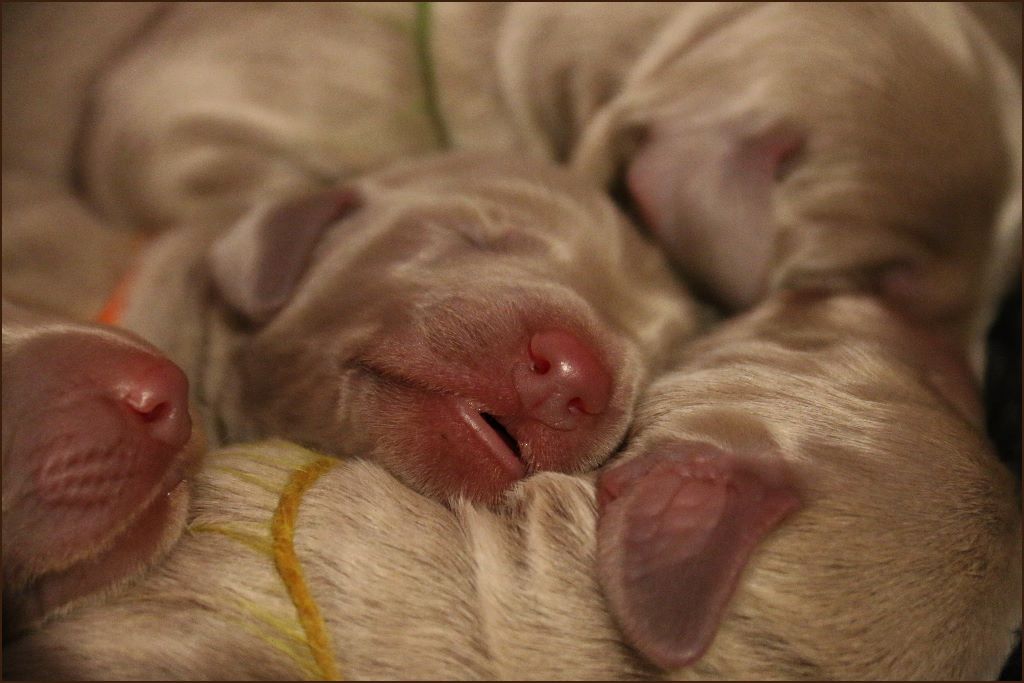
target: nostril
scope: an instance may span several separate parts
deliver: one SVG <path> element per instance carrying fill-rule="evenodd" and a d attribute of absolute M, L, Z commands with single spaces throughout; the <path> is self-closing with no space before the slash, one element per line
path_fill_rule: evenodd
<path fill-rule="evenodd" d="M 118 391 L 124 404 L 149 436 L 177 448 L 185 444 L 191 433 L 191 422 L 188 412 L 188 381 L 178 367 L 170 363 L 162 362 L 141 370 L 137 368 L 124 368 L 126 375 Z"/>
<path fill-rule="evenodd" d="M 533 357 L 531 369 L 537 374 L 542 375 L 546 374 L 550 370 L 551 364 L 546 359 Z"/>
<path fill-rule="evenodd" d="M 579 413 L 586 413 L 587 411 L 584 403 L 582 398 L 578 397 L 573 397 L 568 403 L 568 408 L 570 412 Z"/>
<path fill-rule="evenodd" d="M 161 394 L 167 390 L 167 386 L 153 387 L 143 380 L 138 380 L 132 385 L 125 388 L 124 401 L 143 421 L 150 422 L 161 418 L 171 409 L 169 403 Z"/>
<path fill-rule="evenodd" d="M 148 410 L 141 410 L 133 406 L 135 411 L 145 423 L 152 423 L 164 419 L 173 409 L 167 402 L 162 402 Z"/>

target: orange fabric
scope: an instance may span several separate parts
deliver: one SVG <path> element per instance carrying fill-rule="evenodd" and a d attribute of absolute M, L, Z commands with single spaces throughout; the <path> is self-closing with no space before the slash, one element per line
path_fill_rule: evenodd
<path fill-rule="evenodd" d="M 119 325 L 123 315 L 134 278 L 134 270 L 129 270 L 116 285 L 102 308 L 95 317 L 96 322 L 109 325 Z"/>

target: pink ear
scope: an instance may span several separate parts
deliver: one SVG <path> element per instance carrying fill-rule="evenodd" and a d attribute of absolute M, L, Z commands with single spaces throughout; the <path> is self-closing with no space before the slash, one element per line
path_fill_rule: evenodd
<path fill-rule="evenodd" d="M 755 134 L 745 133 L 736 123 L 692 128 L 670 117 L 652 124 L 645 142 L 636 150 L 626 170 L 626 183 L 630 194 L 646 226 L 695 286 L 716 301 L 734 310 L 744 309 L 761 299 L 767 287 L 775 245 L 773 193 L 777 184 L 793 168 L 803 148 L 804 136 L 794 128 L 781 123 Z"/>
<path fill-rule="evenodd" d="M 334 188 L 266 206 L 258 207 L 245 216 L 213 245 L 209 257 L 209 264 L 214 284 L 227 302 L 240 313 L 255 322 L 263 322 L 275 313 L 290 299 L 295 287 L 308 266 L 311 255 L 322 235 L 332 224 L 361 205 L 360 195 L 352 188 Z"/>
<path fill-rule="evenodd" d="M 667 671 L 695 662 L 709 646 L 742 571 L 758 543 L 801 503 L 779 464 L 738 457 L 706 444 L 686 442 L 663 447 L 609 470 L 599 479 L 598 572 L 605 596 L 628 642 L 649 660 Z"/>

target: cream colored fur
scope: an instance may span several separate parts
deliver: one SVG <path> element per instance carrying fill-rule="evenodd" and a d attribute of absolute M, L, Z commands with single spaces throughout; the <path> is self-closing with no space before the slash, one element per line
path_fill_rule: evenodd
<path fill-rule="evenodd" d="M 134 258 L 138 241 L 137 236 L 127 232 L 107 229 L 94 211 L 60 185 L 37 173 L 6 168 L 3 173 L 2 289 L 4 297 L 34 307 L 43 308 L 81 320 L 90 319 L 99 311 Z"/>
<path fill-rule="evenodd" d="M 569 163 L 601 184 L 611 183 L 636 150 L 637 139 L 665 119 L 681 137 L 679 183 L 707 197 L 711 212 L 755 241 L 751 247 L 673 228 L 659 237 L 687 275 L 748 305 L 771 289 L 796 286 L 871 288 L 886 267 L 910 265 L 911 283 L 893 295 L 904 310 L 971 344 L 975 369 L 981 369 L 980 343 L 1000 297 L 1019 269 L 1021 197 L 1020 13 L 1013 5 L 889 3 L 433 3 L 432 46 L 442 117 L 455 147 L 526 151 Z M 400 158 L 438 149 L 441 138 L 428 114 L 414 37 L 413 3 L 184 4 L 141 10 L 100 27 L 91 10 L 75 25 L 39 10 L 16 9 L 4 28 L 19 44 L 29 42 L 18 27 L 55 25 L 35 49 L 5 52 L 5 148 L 64 179 L 75 174 L 105 222 L 152 230 L 192 222 L 221 227 L 266 194 L 320 186 Z M 777 125 L 792 127 L 806 137 L 802 160 L 778 187 L 723 188 L 731 149 Z M 43 61 L 77 34 L 90 50 L 65 77 L 62 63 Z M 21 105 L 38 82 L 45 100 L 63 86 L 50 113 Z M 736 261 L 734 267 L 708 271 L 709 256 Z M 77 131 L 76 155 L 68 153 L 68 126 Z M 700 229 L 702 215 L 680 217 Z"/>
<path fill-rule="evenodd" d="M 915 349 L 893 349 L 893 319 L 870 300 L 845 298 L 823 301 L 774 298 L 749 316 L 724 325 L 680 359 L 679 367 L 654 384 L 640 408 L 622 460 L 683 440 L 702 440 L 747 457 L 780 458 L 795 475 L 804 508 L 768 537 L 750 563 L 709 652 L 693 666 L 670 675 L 682 679 L 971 679 L 995 677 L 1019 632 L 1021 587 L 1019 498 L 1009 474 L 993 457 L 979 428 L 931 387 Z M 635 679 L 661 677 L 626 648 L 603 603 L 594 572 L 595 519 L 593 475 L 540 474 L 513 489 L 501 514 L 461 504 L 449 509 L 411 492 L 374 464 L 346 460 L 322 477 L 302 500 L 296 543 L 308 584 L 324 616 L 340 671 L 346 678 Z M 317 674 L 292 606 L 269 559 L 267 524 L 286 478 L 316 455 L 281 441 L 214 451 L 197 482 L 190 530 L 167 562 L 118 598 L 79 611 L 4 649 L 5 675 L 86 678 L 309 678 Z"/>
<path fill-rule="evenodd" d="M 118 54 L 122 34 L 113 35 L 112 59 L 83 57 L 70 72 L 64 65 L 46 73 L 52 84 L 69 72 L 73 80 L 47 92 L 69 97 L 56 111 L 54 128 L 34 110 L 9 106 L 34 98 L 33 80 L 14 68 L 32 69 L 46 61 L 18 61 L 10 38 L 9 7 L 4 11 L 4 184 L 7 191 L 10 150 L 21 150 L 18 163 L 46 176 L 37 197 L 49 197 L 47 185 L 52 179 L 63 192 L 71 175 L 83 177 L 89 202 L 99 206 L 105 221 L 153 229 L 192 221 L 228 225 L 256 197 L 321 185 L 399 155 L 416 154 L 436 147 L 435 133 L 423 114 L 416 79 L 410 76 L 409 10 L 400 6 L 288 6 L 291 25 L 274 5 L 247 9 L 243 22 L 238 8 L 224 8 L 225 20 L 214 18 L 215 6 L 188 5 L 174 8 L 147 25 L 143 15 L 137 22 L 139 39 Z M 842 448 L 878 448 L 870 482 L 881 487 L 838 487 L 848 499 L 840 497 L 812 551 L 797 541 L 797 530 L 811 538 L 818 526 L 801 527 L 800 516 L 773 543 L 793 542 L 795 550 L 776 567 L 760 599 L 743 587 L 733 609 L 759 618 L 728 620 L 711 652 L 693 671 L 695 677 L 725 671 L 736 677 L 770 675 L 777 671 L 840 676 L 993 676 L 1015 620 L 1019 626 L 1019 517 L 1003 476 L 967 452 L 987 453 L 976 428 L 966 428 L 942 407 L 918 411 L 932 402 L 889 360 L 864 361 L 876 351 L 853 351 L 848 358 L 855 409 L 841 410 L 843 389 L 800 379 L 805 363 L 773 360 L 760 370 L 772 379 L 757 405 L 777 405 L 772 437 L 795 447 L 838 442 Z M 451 86 L 440 89 L 454 138 L 459 145 L 526 148 L 547 156 L 565 158 L 597 179 L 608 179 L 631 145 L 618 134 L 643 120 L 648 68 L 656 68 L 674 48 L 680 26 L 696 29 L 729 27 L 749 10 L 739 5 L 682 8 L 676 17 L 665 17 L 670 6 L 652 5 L 642 10 L 608 9 L 612 25 L 579 19 L 587 8 L 571 6 L 562 19 L 557 5 L 516 8 L 523 16 L 517 30 L 507 28 L 501 5 L 450 5 L 437 6 L 437 33 L 446 43 L 435 48 L 441 83 L 491 84 L 464 94 Z M 961 172 L 980 162 L 996 188 L 1010 188 L 993 211 L 999 214 L 991 236 L 973 246 L 1011 257 L 1004 262 L 967 250 L 950 261 L 951 272 L 967 277 L 966 299 L 955 306 L 957 316 L 971 306 L 978 316 L 971 325 L 976 333 L 1019 254 L 1020 174 L 1020 83 L 1012 46 L 1019 52 L 1019 33 L 1001 41 L 1011 49 L 1009 61 L 998 52 L 957 4 L 942 8 L 944 38 L 952 38 L 965 74 L 980 74 L 981 117 L 1003 136 L 941 157 L 912 162 L 931 180 L 933 171 L 951 161 Z M 872 245 L 831 250 L 815 229 L 796 227 L 807 236 L 806 251 L 794 250 L 781 272 L 797 277 L 801 267 L 846 268 L 830 258 L 875 257 Z M 184 666 L 193 643 L 181 640 L 182 628 L 153 644 L 158 651 Z M 794 397 L 823 396 L 795 417 L 773 401 L 787 382 Z M 955 514 L 942 540 L 927 544 L 937 513 L 950 509 L 984 511 L 980 517 Z M 785 613 L 771 630 L 759 631 L 762 605 L 776 605 L 779 592 L 787 595 Z M 562 50 L 546 33 L 560 26 L 574 29 L 564 63 L 551 59 L 545 48 Z M 100 616 L 82 618 L 86 646 L 103 648 Z M 854 209 L 893 210 L 898 218 L 906 208 L 894 191 L 895 202 L 849 202 Z M 871 585 L 886 598 L 873 601 L 851 593 L 865 575 L 877 577 Z M 372 35 L 372 41 L 342 50 L 331 41 L 342 35 L 339 24 L 353 27 L 353 42 Z M 575 630 L 569 638 L 550 640 L 559 657 L 574 657 Z M 979 568 L 991 561 L 1003 583 L 972 580 Z M 290 51 L 297 45 L 318 46 L 317 61 L 304 63 Z M 838 472 L 847 462 L 828 459 L 831 449 L 820 447 L 804 452 L 825 457 L 825 470 Z M 919 28 L 919 10 L 893 5 L 892 14 Z M 924 145 L 950 142 L 941 127 L 925 130 Z M 856 536 L 863 528 L 848 522 L 853 509 L 873 520 L 866 527 L 871 535 Z M 848 619 L 850 604 L 892 611 Z M 199 627 L 198 632 L 246 639 L 239 631 L 227 633 L 216 618 L 213 627 Z M 891 530 L 894 506 L 909 505 L 908 521 Z M 351 465 L 387 482 L 383 497 L 395 483 L 370 465 Z M 4 230 L 6 295 L 10 221 L 5 203 Z M 978 531 L 979 546 L 960 546 L 963 529 Z M 233 68 L 244 76 L 236 90 L 216 81 L 221 74 L 234 80 Z M 814 591 L 808 599 L 794 584 L 805 572 Z M 81 118 L 79 87 L 90 92 L 89 114 Z M 793 197 L 786 215 L 798 215 L 811 205 Z M 228 664 L 220 651 L 208 653 L 211 671 Z M 886 387 L 914 400 L 892 406 Z M 98 672 L 110 671 L 101 654 L 89 655 Z M 746 433 L 727 415 L 723 419 L 730 435 Z M 946 278 L 937 275 L 934 296 L 945 297 Z M 340 78 L 338 90 L 322 87 L 325 74 Z M 752 356 L 772 358 L 772 344 L 754 349 Z M 168 92 L 195 92 L 199 101 L 167 96 Z M 166 329 L 194 318 L 164 317 Z M 54 139 L 33 147 L 34 136 L 55 133 Z M 978 519 L 995 519 L 992 532 L 977 527 Z M 104 44 L 72 38 L 70 44 L 93 48 Z M 657 35 L 659 50 L 638 56 Z M 167 254 L 184 246 L 167 241 L 160 248 Z M 529 485 L 540 486 L 563 477 L 544 476 Z M 541 666 L 546 663 L 525 657 L 516 665 Z M 529 634 L 512 631 L 510 648 Z M 943 618 L 958 627 L 950 631 L 935 626 Z M 970 609 L 958 602 L 964 594 L 975 596 Z M 223 71 L 197 60 L 208 57 L 223 65 Z M 847 478 L 823 476 L 823 488 Z M 769 370 L 774 362 L 792 371 L 791 375 Z M 928 427 L 904 428 L 923 416 Z M 79 155 L 71 153 L 76 135 L 67 130 L 78 130 Z M 479 64 L 500 74 L 472 73 Z M 104 626 L 123 637 L 115 619 Z M 205 324 L 187 330 L 185 335 L 202 334 Z M 890 431 L 865 429 L 890 424 L 900 427 Z M 194 590 L 192 583 L 170 579 L 172 584 Z M 386 78 L 365 78 L 359 67 Z M 1016 612 L 1007 618 L 1005 595 Z M 431 639 L 451 626 L 444 620 Z M 1016 552 L 1010 558 L 1000 555 L 1007 546 Z M 383 43 L 393 46 L 381 54 L 375 48 Z M 937 469 L 947 458 L 957 466 Z M 26 85 L 13 96 L 11 88 L 20 82 Z M 223 20 L 239 32 L 224 32 Z M 269 651 L 261 640 L 252 650 Z M 800 438 L 802 429 L 812 430 L 812 437 Z M 920 253 L 912 239 L 905 248 Z M 907 564 L 907 575 L 892 569 Z M 723 54 L 744 56 L 740 48 Z M 710 117 L 730 110 L 710 109 Z M 319 118 L 309 119 L 310 103 Z M 188 23 L 192 12 L 203 21 Z M 819 368 L 834 383 L 838 377 Z M 344 670 L 347 654 L 338 652 Z M 446 668 L 426 669 L 431 676 Z M 932 448 L 946 454 L 936 460 Z M 382 659 L 379 649 L 367 657 Z M 851 465 L 851 478 L 862 475 Z M 579 74 L 577 81 L 559 74 Z M 270 664 L 258 671 L 278 671 Z M 120 648 L 109 657 L 124 657 Z M 876 645 L 886 653 L 876 658 Z"/>
<path fill-rule="evenodd" d="M 605 431 L 579 430 L 581 439 L 598 439 L 588 447 L 588 465 L 595 466 L 612 453 L 625 431 L 638 391 L 664 366 L 671 351 L 696 333 L 707 313 L 676 283 L 660 251 L 633 230 L 602 194 L 562 170 L 535 160 L 463 153 L 398 164 L 349 184 L 363 204 L 323 233 L 309 267 L 283 309 L 265 324 L 241 325 L 213 281 L 208 262 L 211 234 L 207 228 L 173 232 L 156 242 L 140 265 L 123 323 L 165 351 L 190 376 L 192 393 L 214 444 L 271 436 L 286 436 L 340 455 L 368 452 L 401 453 L 417 435 L 409 425 L 390 424 L 386 402 L 398 401 L 367 367 L 386 364 L 450 393 L 442 372 L 488 375 L 490 384 L 503 388 L 513 365 L 507 348 L 534 327 L 571 330 L 602 355 L 615 375 Z M 229 254 L 256 247 L 247 233 L 231 233 L 246 240 L 230 245 Z"/>
<path fill-rule="evenodd" d="M 995 8 L 984 24 L 963 4 L 879 3 L 723 3 L 686 6 L 672 16 L 622 77 L 621 86 L 599 111 L 578 124 L 584 129 L 569 153 L 572 166 L 605 183 L 635 154 L 638 136 L 652 133 L 659 123 L 678 137 L 679 184 L 709 198 L 702 209 L 730 224 L 751 225 L 765 232 L 767 263 L 746 261 L 753 249 L 718 238 L 700 211 L 678 216 L 681 227 L 661 233 L 661 240 L 690 276 L 708 288 L 729 290 L 736 271 L 749 272 L 749 290 L 733 297 L 751 302 L 772 289 L 807 286 L 845 289 L 884 288 L 875 278 L 893 264 L 910 264 L 914 284 L 891 297 L 904 311 L 972 345 L 974 368 L 981 368 L 982 340 L 1001 296 L 1019 273 L 1021 228 L 1021 109 L 1019 8 Z M 801 132 L 806 139 L 790 174 L 768 186 L 765 199 L 749 200 L 754 191 L 729 178 L 742 172 L 728 164 L 743 142 L 779 126 Z M 528 118 L 543 131 L 551 96 L 532 100 Z M 715 258 L 735 267 L 715 270 Z M 991 35 L 998 35 L 1010 49 L 1003 51 Z M 533 42 L 521 54 L 538 55 Z M 533 82 L 530 92 L 550 93 Z"/>
<path fill-rule="evenodd" d="M 91 318 L 100 308 L 120 276 L 131 262 L 135 238 L 109 228 L 86 198 L 73 190 L 78 174 L 76 151 L 79 139 L 88 131 L 87 109 L 94 79 L 116 61 L 116 56 L 159 11 L 159 3 L 81 3 L 57 2 L 13 4 L 4 8 L 2 51 L 2 133 L 3 195 L 2 248 L 3 296 L 80 319 Z"/>

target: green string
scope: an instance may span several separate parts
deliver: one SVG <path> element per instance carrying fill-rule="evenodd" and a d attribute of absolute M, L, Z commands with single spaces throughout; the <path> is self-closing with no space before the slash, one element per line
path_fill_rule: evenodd
<path fill-rule="evenodd" d="M 425 93 L 425 107 L 428 115 L 432 122 L 439 145 L 444 149 L 449 149 L 451 145 L 451 139 L 441 112 L 438 100 L 434 66 L 430 45 L 431 19 L 431 2 L 416 2 L 416 11 L 414 29 L 415 39 L 420 71 Z"/>

